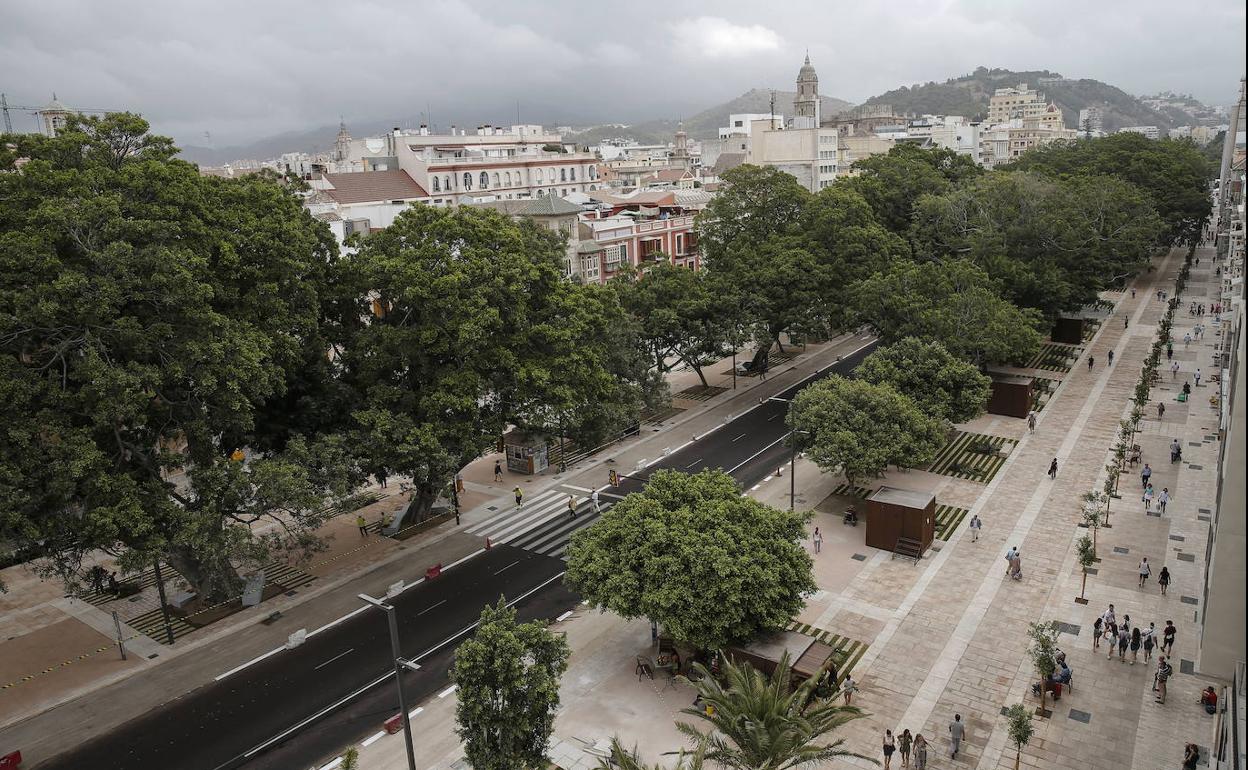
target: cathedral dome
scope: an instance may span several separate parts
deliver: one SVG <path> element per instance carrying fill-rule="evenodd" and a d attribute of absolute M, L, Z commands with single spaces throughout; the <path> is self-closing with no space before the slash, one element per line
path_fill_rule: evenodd
<path fill-rule="evenodd" d="M 804 63 L 799 71 L 798 80 L 818 79 L 815 69 L 810 62 L 809 56 L 807 53 Z"/>

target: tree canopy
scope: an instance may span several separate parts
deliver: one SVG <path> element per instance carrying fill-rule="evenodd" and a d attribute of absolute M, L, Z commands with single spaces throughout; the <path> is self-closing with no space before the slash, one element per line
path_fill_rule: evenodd
<path fill-rule="evenodd" d="M 814 590 L 810 557 L 801 545 L 806 515 L 778 510 L 741 494 L 733 479 L 723 472 L 707 470 L 693 476 L 663 469 L 654 473 L 643 491 L 630 494 L 593 524 L 573 534 L 567 551 L 567 584 L 592 604 L 627 618 L 645 617 L 662 625 L 671 636 L 702 649 L 716 649 L 786 625 L 803 605 L 802 593 Z"/>
<path fill-rule="evenodd" d="M 909 337 L 890 345 L 880 347 L 865 359 L 856 370 L 857 378 L 870 383 L 889 385 L 915 402 L 927 415 L 955 423 L 965 422 L 983 414 L 991 389 L 991 379 L 980 373 L 976 367 L 952 355 L 941 343 Z"/>
<path fill-rule="evenodd" d="M 942 420 L 926 415 L 913 400 L 886 384 L 878 384 L 831 375 L 802 389 L 792 403 L 786 421 L 795 432 L 793 441 L 826 471 L 842 471 L 850 484 L 861 478 L 878 476 L 890 465 L 905 468 L 922 466 L 934 459 L 945 438 L 945 424 Z"/>
<path fill-rule="evenodd" d="M 235 565 L 261 562 L 275 546 L 307 546 L 327 497 L 347 493 L 357 472 L 334 436 L 297 432 L 304 405 L 287 399 L 296 383 L 313 383 L 323 378 L 338 249 L 327 229 L 306 212 L 297 198 L 268 178 L 227 180 L 202 177 L 194 166 L 174 159 L 176 148 L 135 115 L 112 115 L 73 119 L 56 137 L 4 136 L 15 148 L 0 176 L 0 416 L 7 429 L 0 461 L 0 536 L 47 556 L 46 566 L 71 584 L 81 578 L 83 556 L 98 548 L 120 556 L 129 568 L 165 559 L 205 598 L 224 598 L 240 588 Z M 265 519 L 279 523 L 278 535 L 256 536 L 250 525 Z M 244 461 L 234 454 L 246 446 L 253 450 Z M 273 420 L 279 402 L 287 415 Z"/>
<path fill-rule="evenodd" d="M 355 415 L 372 468 L 410 474 L 413 480 L 412 520 L 420 521 L 453 474 L 493 445 L 510 423 L 570 436 L 590 444 L 638 419 L 645 365 L 629 335 L 629 322 L 611 289 L 578 285 L 561 279 L 562 248 L 555 235 L 527 221 L 515 221 L 491 210 L 462 207 L 447 210 L 420 206 L 406 209 L 389 228 L 366 237 L 352 260 L 353 296 L 372 299 L 375 317 L 354 327 L 341 354 L 346 379 L 360 399 Z M 361 298 L 358 317 L 369 312 Z"/>
<path fill-rule="evenodd" d="M 944 195 L 965 181 L 979 175 L 982 171 L 969 156 L 959 154 L 952 150 L 940 148 L 925 149 L 912 144 L 896 144 L 887 154 L 872 155 L 855 161 L 852 168 L 859 173 L 845 179 L 836 186 L 850 189 L 860 194 L 870 206 L 879 222 L 893 233 L 904 235 L 909 234 L 914 206 L 923 195 Z"/>
<path fill-rule="evenodd" d="M 1008 166 L 1010 170 L 1033 171 L 1054 176 L 1117 176 L 1134 185 L 1146 194 L 1163 223 L 1161 242 L 1166 245 L 1193 244 L 1198 241 L 1205 222 L 1211 214 L 1212 205 L 1208 190 L 1208 164 L 1195 144 L 1188 140 L 1151 140 L 1140 134 L 1127 132 L 1070 143 L 1052 143 L 1029 151 Z"/>
<path fill-rule="evenodd" d="M 889 269 L 859 283 L 854 290 L 854 303 L 860 318 L 876 330 L 884 344 L 892 344 L 907 337 L 939 342 L 951 353 L 982 367 L 991 362 L 1009 362 L 1032 355 L 1040 347 L 1042 320 L 1038 310 L 1017 308 L 999 295 L 998 285 L 985 271 L 963 258 L 947 261 L 918 263 L 905 261 L 894 262 Z"/>
<path fill-rule="evenodd" d="M 500 599 L 497 605 L 484 607 L 476 632 L 456 649 L 450 678 L 457 685 L 456 732 L 464 742 L 465 756 L 475 770 L 514 770 L 518 768 L 543 768 L 547 765 L 546 752 L 559 702 L 559 680 L 566 670 L 570 649 L 563 636 L 552 633 L 540 622 L 517 624 L 515 611 Z"/>

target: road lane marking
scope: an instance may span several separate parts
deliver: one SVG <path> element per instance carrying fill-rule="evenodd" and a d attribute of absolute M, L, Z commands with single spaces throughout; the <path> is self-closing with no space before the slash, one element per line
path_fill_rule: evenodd
<path fill-rule="evenodd" d="M 503 572 L 519 563 L 521 563 L 517 560 L 500 569 L 493 573 L 495 575 L 501 574 Z"/>
<path fill-rule="evenodd" d="M 215 677 L 215 681 L 220 681 L 229 676 L 266 659 L 286 649 L 284 646 L 272 650 Z"/>
<path fill-rule="evenodd" d="M 320 768 L 320 770 L 333 770 L 338 767 L 342 765 L 344 758 L 340 756 Z"/>
<path fill-rule="evenodd" d="M 388 734 L 383 730 L 375 734 L 364 740 L 361 744 L 362 747 L 367 747 L 371 745 L 381 738 Z"/>
<path fill-rule="evenodd" d="M 422 615 L 431 610 L 441 605 L 447 603 L 445 599 L 433 605 L 417 613 L 417 617 L 418 616 Z"/>
<path fill-rule="evenodd" d="M 409 720 L 417 716 L 424 711 L 423 707 L 418 707 L 409 712 L 408 716 Z"/>
<path fill-rule="evenodd" d="M 565 620 L 574 614 L 574 610 L 568 610 L 556 618 L 556 622 L 561 622 Z"/>
<path fill-rule="evenodd" d="M 315 667 L 314 666 L 314 670 L 318 670 L 349 654 L 354 651 L 354 648 L 351 648 L 328 660 Z"/>
<path fill-rule="evenodd" d="M 778 417 L 783 413 L 777 413 L 767 418 L 768 423 L 769 422 L 774 420 Z"/>
<path fill-rule="evenodd" d="M 366 691 L 395 675 L 391 670 L 334 703 L 275 736 L 259 744 L 241 755 L 244 759 L 248 759 L 350 701 Z M 479 621 L 476 621 L 411 659 L 412 663 L 418 661 L 432 654 L 479 625 Z M 506 606 L 511 607 L 564 576 L 567 571 L 561 571 L 508 603 Z M 222 770 L 232 764 L 240 757 L 236 756 L 218 766 L 213 770 Z"/>
<path fill-rule="evenodd" d="M 784 440 L 788 437 L 786 433 L 757 452 L 727 471 L 730 476 L 737 470 Z"/>
<path fill-rule="evenodd" d="M 684 467 L 686 470 L 691 468 L 696 465 L 702 462 L 702 458 L 698 458 Z"/>
<path fill-rule="evenodd" d="M 457 689 L 457 685 L 452 684 L 452 685 L 437 694 L 438 699 L 444 698 L 452 693 Z"/>
<path fill-rule="evenodd" d="M 736 438 L 732 439 L 732 443 L 734 443 L 745 437 L 748 434 L 744 433 L 736 437 Z"/>

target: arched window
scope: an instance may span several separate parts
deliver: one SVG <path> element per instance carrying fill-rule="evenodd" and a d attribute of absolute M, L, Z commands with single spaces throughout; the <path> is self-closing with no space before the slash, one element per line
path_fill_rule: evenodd
<path fill-rule="evenodd" d="M 451 181 L 451 177 L 449 175 L 444 177 L 444 187 L 447 192 L 451 191 L 452 187 Z"/>
<path fill-rule="evenodd" d="M 472 176 L 470 172 L 464 172 L 463 177 L 463 184 L 465 190 L 472 190 Z"/>
<path fill-rule="evenodd" d="M 487 172 L 482 171 L 480 174 L 479 182 L 480 180 L 480 187 L 485 190 L 489 185 Z"/>
<path fill-rule="evenodd" d="M 493 187 L 497 187 L 500 186 L 500 180 L 499 175 L 496 171 L 492 176 Z"/>
<path fill-rule="evenodd" d="M 596 166 L 589 166 L 589 176 L 591 180 L 596 180 L 598 177 Z"/>
<path fill-rule="evenodd" d="M 554 168 L 549 168 L 549 179 L 551 184 L 555 183 L 556 177 L 556 173 Z"/>
<path fill-rule="evenodd" d="M 440 192 L 440 179 L 435 175 L 432 179 L 432 188 L 433 192 Z"/>
<path fill-rule="evenodd" d="M 539 168 L 536 171 L 536 182 L 539 184 L 543 182 L 543 170 Z"/>
<path fill-rule="evenodd" d="M 576 180 L 576 168 L 572 167 L 569 171 L 570 181 L 575 182 Z"/>
<path fill-rule="evenodd" d="M 560 167 L 560 182 L 567 182 L 567 171 L 566 167 Z"/>

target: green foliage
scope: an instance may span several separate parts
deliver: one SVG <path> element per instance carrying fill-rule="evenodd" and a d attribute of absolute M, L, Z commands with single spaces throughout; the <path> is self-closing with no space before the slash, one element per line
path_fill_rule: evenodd
<path fill-rule="evenodd" d="M 700 244 L 708 267 L 712 268 L 740 257 L 741 251 L 774 241 L 781 236 L 794 234 L 796 221 L 811 195 L 793 176 L 774 168 L 746 164 L 723 173 L 721 191 L 698 216 L 697 225 Z"/>
<path fill-rule="evenodd" d="M 927 259 L 967 257 L 1000 282 L 1005 296 L 1020 306 L 1037 308 L 1050 318 L 1097 300 L 1098 293 L 1139 269 L 1148 259 L 1163 229 L 1146 196 L 1117 177 L 1085 176 L 1054 180 L 1033 174 L 996 172 L 980 177 L 946 195 L 923 198 L 916 210 L 914 232 L 917 253 Z"/>
<path fill-rule="evenodd" d="M 902 468 L 918 467 L 934 459 L 945 438 L 945 423 L 924 413 L 914 401 L 887 385 L 847 379 L 834 375 L 818 381 L 800 391 L 792 403 L 787 418 L 788 426 L 797 432 L 794 441 L 825 471 L 842 471 L 851 485 L 857 479 L 881 474 L 890 464 Z"/>
<path fill-rule="evenodd" d="M 800 545 L 806 516 L 776 509 L 742 495 L 731 477 L 722 472 L 709 470 L 693 475 L 665 470 L 653 473 L 644 491 L 631 494 L 595 522 L 572 536 L 567 553 L 567 584 L 592 604 L 627 618 L 645 617 L 662 625 L 669 634 L 700 649 L 715 649 L 785 625 L 803 606 L 802 594 L 814 590 L 810 557 Z"/>
<path fill-rule="evenodd" d="M 769 678 L 749 665 L 725 661 L 719 680 L 700 663 L 693 666 L 698 676 L 693 682 L 701 697 L 698 706 L 683 709 L 683 713 L 708 722 L 711 729 L 705 730 L 686 722 L 677 722 L 678 729 L 705 750 L 706 758 L 729 770 L 782 770 L 820 764 L 843 757 L 868 758 L 844 749 L 844 738 L 828 741 L 834 732 L 864 715 L 857 707 L 838 705 L 833 699 L 818 699 L 813 695 L 819 677 L 812 677 L 794 688 L 790 679 L 790 660 L 786 654 Z"/>
<path fill-rule="evenodd" d="M 340 766 L 343 770 L 359 770 L 359 749 L 353 745 L 347 748 L 342 757 L 342 762 Z"/>
<path fill-rule="evenodd" d="M 909 336 L 889 346 L 880 347 L 863 361 L 856 371 L 857 377 L 866 382 L 889 385 L 915 402 L 927 415 L 955 423 L 971 420 L 984 412 L 991 389 L 991 379 L 979 372 L 977 368 L 953 356 L 938 342 L 926 342 Z"/>
<path fill-rule="evenodd" d="M 1212 208 L 1207 183 L 1207 162 L 1191 140 L 1150 140 L 1139 134 L 1119 133 L 1107 137 L 1070 143 L 1054 143 L 1029 151 L 1008 167 L 1012 170 L 1034 171 L 1054 176 L 1117 176 L 1136 186 L 1148 197 L 1164 224 L 1160 239 L 1166 245 L 1191 244 L 1197 241 Z"/>
<path fill-rule="evenodd" d="M 620 742 L 618 737 L 612 737 L 610 758 L 600 758 L 599 763 L 600 770 L 702 770 L 705 764 L 705 747 L 700 746 L 689 752 L 683 748 L 676 752 L 668 752 L 677 754 L 674 765 L 659 763 L 649 766 L 641 759 L 635 747 L 631 750 L 626 749 Z"/>
<path fill-rule="evenodd" d="M 627 271 L 611 281 L 621 305 L 638 326 L 638 336 L 648 355 L 650 365 L 661 373 L 669 372 L 674 365 L 667 362 L 671 359 L 685 363 L 697 373 L 703 385 L 708 385 L 702 367 L 706 358 L 719 359 L 729 338 L 730 311 L 719 296 L 712 292 L 705 271 L 694 271 L 662 261 L 641 272 Z"/>
<path fill-rule="evenodd" d="M 1077 550 L 1077 561 L 1085 573 L 1096 561 L 1096 551 L 1091 537 L 1084 535 L 1076 542 Z"/>
<path fill-rule="evenodd" d="M 1006 709 L 1005 714 L 1007 722 L 1007 732 L 1009 739 L 1016 747 L 1016 769 L 1021 755 L 1021 748 L 1029 743 L 1034 734 L 1033 718 L 1030 710 L 1024 704 L 1014 704 Z"/>
<path fill-rule="evenodd" d="M 553 634 L 538 622 L 517 624 L 515 612 L 501 598 L 496 606 L 484 608 L 475 634 L 456 649 L 451 679 L 457 685 L 456 732 L 464 742 L 465 756 L 475 770 L 509 770 L 546 767 L 546 751 L 559 701 L 559 679 L 566 670 L 570 649 L 562 635 Z"/>
<path fill-rule="evenodd" d="M 1055 672 L 1056 666 L 1055 658 L 1058 651 L 1057 644 L 1058 631 L 1053 621 L 1029 623 L 1027 632 L 1030 642 L 1028 649 L 1028 655 L 1042 683 Z M 1042 707 L 1044 690 L 1041 686 L 1042 700 Z"/>
<path fill-rule="evenodd" d="M 861 282 L 852 290 L 853 303 L 861 320 L 874 328 L 884 344 L 892 344 L 907 337 L 940 342 L 950 353 L 980 366 L 993 362 L 1007 362 L 1032 355 L 1041 345 L 1041 317 L 1037 311 L 1019 309 L 1000 296 L 998 286 L 984 270 L 963 259 L 938 262 L 895 261 L 887 270 Z"/>
<path fill-rule="evenodd" d="M 307 428 L 329 349 L 337 249 L 328 230 L 305 211 L 299 200 L 272 180 L 254 177 L 232 180 L 200 177 L 194 166 L 174 159 L 171 140 L 147 134 L 147 123 L 133 114 L 74 119 L 58 137 L 13 137 L 26 162 L 19 173 L 0 173 L 0 416 L 7 429 L 0 474 L 0 539 L 41 550 L 46 569 L 73 585 L 81 579 L 83 555 L 100 548 L 119 556 L 124 569 L 166 560 L 206 599 L 226 599 L 241 587 L 236 566 L 263 562 L 275 547 L 312 548 L 326 499 L 346 494 L 358 475 L 341 440 Z M 253 534 L 252 526 L 265 520 L 282 523 L 264 538 Z M 242 446 L 253 450 L 245 463 L 229 459 Z M 165 477 L 185 470 L 178 486 Z"/>
<path fill-rule="evenodd" d="M 912 144 L 898 144 L 886 154 L 868 156 L 857 161 L 852 165 L 859 175 L 847 178 L 838 185 L 857 192 L 867 201 L 879 222 L 893 233 L 904 235 L 909 232 L 915 205 L 922 196 L 948 194 L 955 186 L 983 173 L 972 159 L 948 149 L 936 148 L 924 149 Z"/>
<path fill-rule="evenodd" d="M 645 367 L 628 318 L 610 288 L 576 285 L 561 279 L 562 246 L 554 234 L 527 221 L 514 221 L 494 211 L 467 207 L 440 209 L 418 206 L 405 210 L 388 229 L 368 236 L 351 262 L 355 296 L 372 298 L 381 315 L 354 326 L 341 356 L 345 379 L 359 396 L 354 416 L 361 426 L 359 444 L 367 449 L 371 466 L 413 476 L 412 521 L 421 521 L 452 474 L 493 446 L 509 424 L 567 435 L 591 445 L 638 418 Z M 364 317 L 370 310 L 361 300 L 355 317 Z"/>

